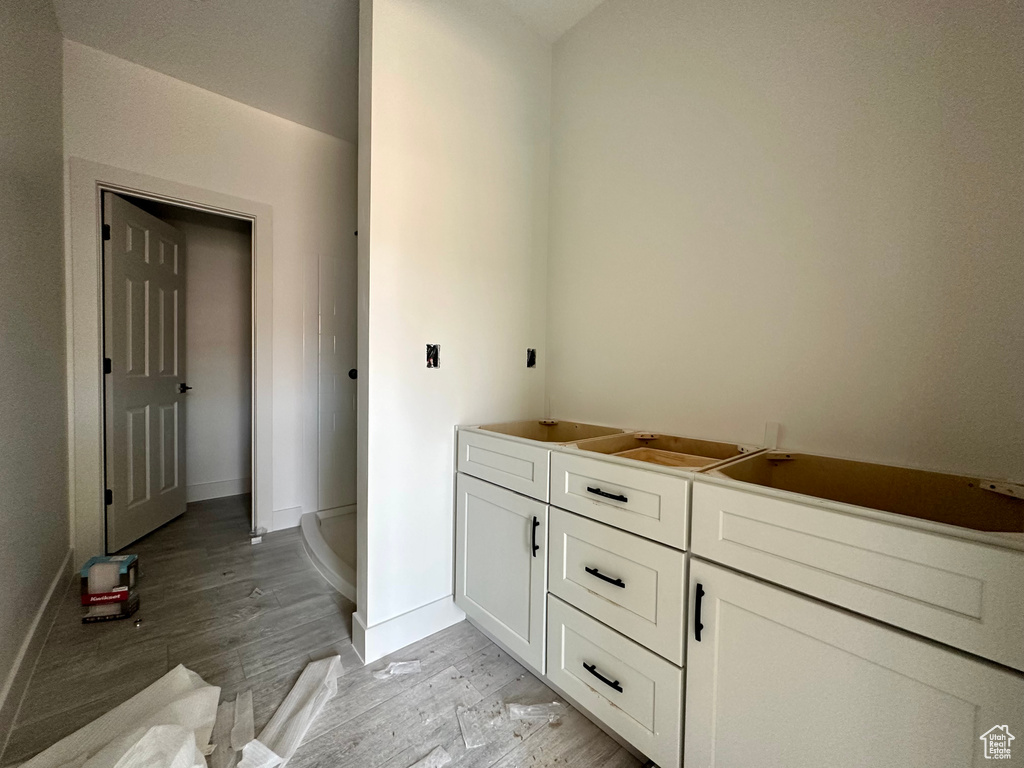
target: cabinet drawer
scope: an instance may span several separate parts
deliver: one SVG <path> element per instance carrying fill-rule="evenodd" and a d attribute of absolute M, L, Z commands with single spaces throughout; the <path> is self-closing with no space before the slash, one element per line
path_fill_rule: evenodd
<path fill-rule="evenodd" d="M 550 450 L 516 441 L 494 437 L 467 430 L 458 430 L 458 471 L 474 476 L 528 496 L 544 501 L 548 501 L 549 459 Z"/>
<path fill-rule="evenodd" d="M 553 596 L 549 596 L 548 622 L 548 678 L 580 705 L 663 768 L 678 768 L 681 764 L 682 708 L 682 670 Z"/>
<path fill-rule="evenodd" d="M 694 554 L 1020 670 L 1024 669 L 1024 552 L 1009 550 L 785 499 L 698 481 L 694 485 L 692 547 Z"/>
<path fill-rule="evenodd" d="M 688 500 L 690 481 L 684 477 L 643 470 L 564 452 L 554 452 L 551 457 L 551 504 L 681 549 L 686 549 L 688 542 Z"/>
<path fill-rule="evenodd" d="M 559 509 L 551 509 L 549 521 L 549 588 L 551 592 L 678 665 L 683 664 L 684 584 L 684 553 Z"/>

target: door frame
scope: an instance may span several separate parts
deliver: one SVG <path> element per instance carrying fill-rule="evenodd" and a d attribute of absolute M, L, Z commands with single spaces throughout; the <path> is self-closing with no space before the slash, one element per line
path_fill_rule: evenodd
<path fill-rule="evenodd" d="M 271 528 L 272 519 L 272 329 L 273 258 L 272 247 L 272 206 L 77 158 L 72 156 L 69 160 L 65 215 L 69 224 L 65 228 L 65 312 L 67 340 L 69 475 L 72 547 L 78 561 L 106 552 L 104 428 L 102 249 L 102 192 L 108 191 L 162 202 L 252 222 L 251 348 L 252 352 L 251 426 L 252 430 L 252 528 Z"/>

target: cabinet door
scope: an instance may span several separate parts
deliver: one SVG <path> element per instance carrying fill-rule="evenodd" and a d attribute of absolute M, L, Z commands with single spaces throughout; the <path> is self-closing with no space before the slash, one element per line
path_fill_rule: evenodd
<path fill-rule="evenodd" d="M 544 504 L 460 473 L 457 480 L 456 602 L 468 616 L 541 674 L 545 671 L 545 637 L 547 530 L 548 508 Z"/>
<path fill-rule="evenodd" d="M 1024 734 L 1024 676 L 804 597 L 692 558 L 685 714 L 684 763 L 690 768 L 864 768 L 959 768 L 988 765 L 983 736 L 996 726 L 1007 726 L 1010 734 Z M 694 630 L 702 624 L 699 642 Z"/>

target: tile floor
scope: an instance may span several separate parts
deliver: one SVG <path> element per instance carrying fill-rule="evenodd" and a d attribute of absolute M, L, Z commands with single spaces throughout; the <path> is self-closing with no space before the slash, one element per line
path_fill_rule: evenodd
<path fill-rule="evenodd" d="M 507 702 L 540 703 L 559 697 L 465 621 L 364 668 L 350 643 L 353 605 L 325 583 L 304 554 L 297 529 L 265 535 L 262 545 L 249 545 L 249 497 L 241 496 L 190 504 L 186 513 L 125 550 L 140 555 L 140 625 L 127 621 L 82 625 L 76 585 L 69 589 L 43 649 L 0 765 L 16 765 L 130 697 L 178 664 L 184 664 L 221 689 L 227 700 L 251 687 L 258 734 L 309 661 L 340 653 L 343 668 L 337 696 L 329 702 L 289 765 L 293 768 L 407 768 L 440 744 L 452 755 L 452 765 L 479 768 L 574 766 L 581 768 L 635 768 L 640 762 L 569 706 L 560 723 L 512 722 L 503 714 L 488 746 L 467 750 L 456 717 L 457 706 L 484 707 L 498 714 Z M 391 661 L 420 659 L 421 673 L 379 681 L 371 674 Z"/>

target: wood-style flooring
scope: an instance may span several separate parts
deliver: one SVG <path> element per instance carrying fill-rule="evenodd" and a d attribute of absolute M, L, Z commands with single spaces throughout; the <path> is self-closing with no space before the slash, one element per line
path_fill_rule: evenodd
<path fill-rule="evenodd" d="M 252 688 L 257 734 L 269 719 L 309 661 L 340 653 L 342 665 L 338 694 L 327 704 L 289 765 L 294 768 L 407 768 L 440 744 L 452 755 L 452 766 L 510 768 L 572 766 L 579 768 L 635 768 L 641 763 L 570 706 L 560 723 L 512 721 L 502 714 L 488 746 L 466 749 L 456 715 L 457 707 L 485 708 L 498 715 L 509 702 L 536 703 L 559 700 L 558 696 L 465 621 L 364 668 L 350 643 L 353 605 L 325 583 L 303 552 L 297 529 L 268 534 L 260 545 L 249 545 L 249 497 L 241 496 L 190 504 L 185 514 L 124 550 L 140 557 L 138 627 L 133 620 L 82 625 L 77 584 L 69 587 L 35 669 L 0 766 L 17 765 L 142 690 L 179 663 L 185 665 L 222 689 L 222 699 L 232 699 L 240 691 Z M 392 661 L 421 660 L 421 673 L 379 680 L 372 675 Z"/>

